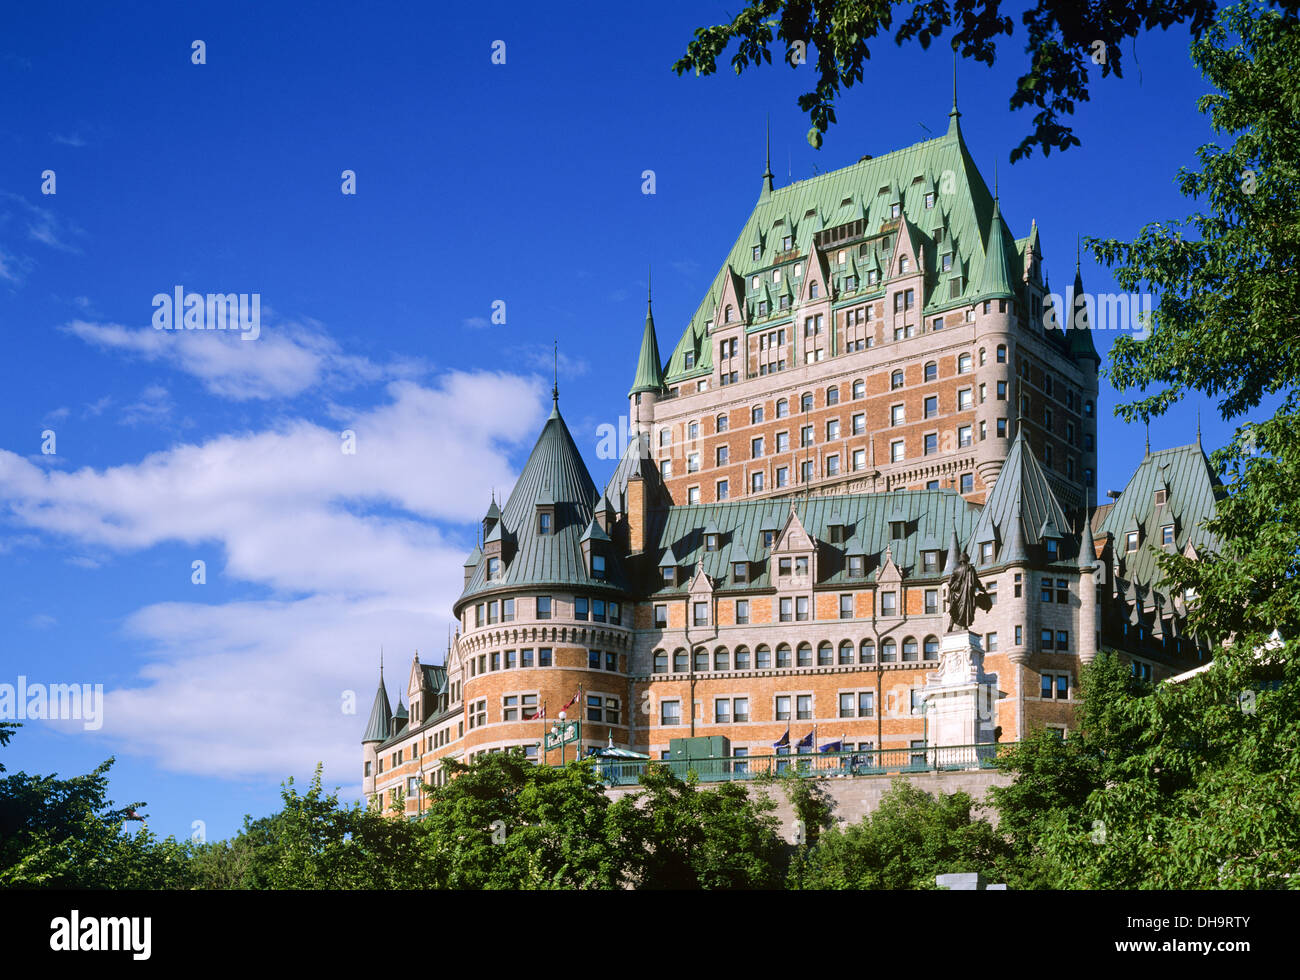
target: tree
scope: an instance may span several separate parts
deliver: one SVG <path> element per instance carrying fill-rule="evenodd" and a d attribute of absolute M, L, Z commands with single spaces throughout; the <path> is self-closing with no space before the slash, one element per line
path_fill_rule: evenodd
<path fill-rule="evenodd" d="M 753 800 L 741 783 L 723 783 L 711 790 L 700 790 L 696 773 L 690 772 L 686 780 L 679 779 L 666 765 L 648 764 L 640 782 L 642 790 L 611 804 L 609 816 L 610 837 L 629 858 L 629 884 L 646 889 L 744 889 L 780 887 L 785 846 L 776 834 L 777 820 L 770 812 L 776 807 L 766 795 Z"/>
<path fill-rule="evenodd" d="M 559 767 L 539 766 L 517 753 L 492 753 L 469 765 L 443 760 L 450 777 L 442 786 L 427 786 L 427 812 L 417 824 L 434 886 L 459 889 L 612 888 L 622 885 L 628 857 L 607 835 L 606 818 L 609 801 L 588 762 Z"/>
<path fill-rule="evenodd" d="M 822 834 L 818 843 L 792 871 L 789 887 L 808 889 L 934 889 L 936 875 L 953 872 L 980 872 L 997 877 L 1006 871 L 1011 850 L 988 821 L 973 816 L 974 800 L 964 792 L 934 796 L 897 777 L 876 810 L 858 823 L 841 828 L 833 827 Z"/>
<path fill-rule="evenodd" d="M 698 76 L 714 73 L 718 56 L 735 40 L 738 48 L 730 63 L 737 73 L 771 60 L 773 39 L 783 42 L 782 60 L 794 68 L 805 62 L 815 65 L 815 87 L 797 98 L 799 106 L 811 119 L 808 141 L 817 148 L 836 117 L 834 103 L 841 90 L 862 81 L 871 41 L 892 29 L 896 6 L 907 10 L 893 36 L 898 45 L 915 40 L 925 50 L 951 26 L 953 50 L 991 66 L 1003 36 L 1014 37 L 1014 20 L 1001 12 L 999 0 L 924 0 L 905 4 L 898 0 L 752 0 L 728 23 L 697 29 L 685 55 L 671 66 L 678 75 L 692 69 Z M 1216 0 L 1039 0 L 1023 15 L 1029 64 L 1010 99 L 1010 108 L 1034 107 L 1033 130 L 1011 154 L 1012 161 L 1028 156 L 1036 145 L 1048 156 L 1053 148 L 1064 150 L 1080 141 L 1061 120 L 1072 114 L 1076 102 L 1089 100 L 1088 66 L 1099 67 L 1101 76 L 1123 74 L 1121 42 L 1147 30 L 1186 23 L 1195 37 L 1213 22 Z"/>
<path fill-rule="evenodd" d="M 159 889 L 188 887 L 188 846 L 170 837 L 162 841 L 142 826 L 133 834 L 124 833 L 124 827 L 145 804 L 141 801 L 117 808 L 107 797 L 107 774 L 114 760 L 110 758 L 89 774 L 63 779 L 20 772 L 0 778 L 0 888 L 126 888 Z M 20 725 L 0 722 L 0 747 L 7 744 Z"/>
<path fill-rule="evenodd" d="M 1233 444 L 1213 454 L 1229 490 L 1207 527 L 1221 544 L 1217 549 L 1203 548 L 1195 560 L 1181 555 L 1162 556 L 1161 565 L 1172 591 L 1195 590 L 1191 629 L 1217 639 L 1238 636 L 1247 657 L 1275 627 L 1290 637 L 1300 633 L 1300 467 L 1300 145 L 1295 122 L 1300 113 L 1300 20 L 1293 2 L 1280 11 L 1245 2 L 1231 9 L 1191 47 L 1193 60 L 1216 90 L 1198 100 L 1218 139 L 1198 149 L 1199 171 L 1182 170 L 1177 180 L 1184 196 L 1204 202 L 1204 210 L 1179 221 L 1149 223 L 1131 243 L 1108 239 L 1089 243 L 1100 261 L 1117 266 L 1114 277 L 1123 289 L 1158 293 L 1148 339 L 1117 337 L 1108 376 L 1119 390 L 1140 391 L 1143 396 L 1116 409 L 1128 421 L 1162 415 L 1193 390 L 1218 399 L 1222 416 L 1230 420 L 1272 398 L 1281 402 L 1271 418 L 1240 426 Z"/>

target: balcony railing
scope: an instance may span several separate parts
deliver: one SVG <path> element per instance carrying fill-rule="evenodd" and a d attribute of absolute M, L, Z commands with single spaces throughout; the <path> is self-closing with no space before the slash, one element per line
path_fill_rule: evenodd
<path fill-rule="evenodd" d="M 649 765 L 663 765 L 683 780 L 693 770 L 701 782 L 745 781 L 790 773 L 805 778 L 844 778 L 853 776 L 916 772 L 994 769 L 996 758 L 1010 743 L 987 743 L 978 745 L 907 747 L 833 753 L 719 757 L 685 760 L 618 761 L 600 760 L 596 770 L 606 786 L 632 786 L 637 784 Z"/>

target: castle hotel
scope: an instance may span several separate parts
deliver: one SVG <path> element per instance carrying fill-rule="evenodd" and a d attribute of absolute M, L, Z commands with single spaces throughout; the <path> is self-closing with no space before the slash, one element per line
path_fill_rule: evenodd
<path fill-rule="evenodd" d="M 1204 662 L 1209 649 L 1183 630 L 1189 597 L 1161 591 L 1158 552 L 1195 553 L 1216 543 L 1203 527 L 1223 491 L 1199 444 L 1150 452 L 1115 499 L 1097 504 L 1098 355 L 1085 316 L 1054 315 L 1036 224 L 1017 237 L 967 150 L 954 104 L 946 135 L 778 189 L 768 167 L 753 211 L 665 362 L 649 307 L 628 398 L 635 437 L 602 488 L 594 482 L 560 412 L 558 399 L 509 498 L 488 508 L 453 612 L 460 626 L 443 665 L 412 662 L 395 712 L 382 679 L 362 742 L 366 798 L 420 813 L 423 784 L 444 781 L 439 762 L 512 749 L 549 764 L 591 753 L 659 759 L 704 736 L 735 778 L 757 770 L 761 759 L 788 765 L 802 754 L 883 769 L 900 760 L 926 766 L 945 746 L 975 748 L 1021 739 L 1034 728 L 1072 728 L 1080 668 L 1104 649 L 1118 651 L 1144 678 L 1159 679 Z M 987 589 L 968 632 L 949 633 L 945 580 L 964 551 Z M 561 709 L 573 742 L 547 748 Z M 1085 293 L 1076 265 L 1074 302 Z"/>

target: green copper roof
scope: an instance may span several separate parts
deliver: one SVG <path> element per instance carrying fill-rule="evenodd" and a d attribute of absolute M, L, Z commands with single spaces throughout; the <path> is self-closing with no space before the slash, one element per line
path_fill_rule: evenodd
<path fill-rule="evenodd" d="M 1163 576 L 1157 564 L 1157 553 L 1161 549 L 1162 527 L 1172 524 L 1174 528 L 1174 548 L 1182 553 L 1190 542 L 1196 551 L 1217 550 L 1222 544 L 1202 526 L 1216 514 L 1217 500 L 1226 492 L 1199 443 L 1154 452 L 1144 458 L 1113 507 L 1109 509 L 1098 531 L 1110 534 L 1115 540 L 1116 556 L 1123 560 L 1123 578 L 1146 588 L 1156 586 Z M 1142 532 L 1138 552 L 1125 553 L 1124 532 L 1131 529 Z M 1155 503 L 1155 491 L 1163 486 L 1167 490 L 1166 503 L 1162 506 Z M 1156 546 L 1156 554 L 1147 548 L 1148 543 Z"/>
<path fill-rule="evenodd" d="M 640 392 L 660 392 L 664 390 L 662 363 L 658 347 L 650 300 L 648 296 L 646 318 L 638 363 L 632 386 L 629 392 L 629 397 Z"/>
<path fill-rule="evenodd" d="M 461 596 L 461 602 L 482 591 L 525 586 L 582 586 L 594 589 L 621 588 L 626 581 L 621 565 L 613 554 L 607 557 L 606 580 L 591 579 L 582 554 L 581 537 L 593 518 L 593 509 L 599 495 L 572 437 L 556 407 L 547 420 L 523 470 L 502 509 L 502 517 L 490 538 L 500 534 L 503 561 L 499 577 L 488 583 L 486 577 L 486 562 L 479 562 Z M 539 534 L 537 507 L 542 500 L 554 506 L 553 533 Z"/>
<path fill-rule="evenodd" d="M 973 302 L 974 284 L 989 278 L 999 286 L 1007 281 L 1006 296 L 1019 295 L 1020 277 L 1010 275 L 1011 262 L 1019 258 L 1017 244 L 1009 240 L 1002 222 L 993 222 L 994 201 L 962 138 L 955 114 L 951 116 L 949 129 L 943 136 L 782 187 L 761 195 L 664 367 L 662 381 L 670 385 L 712 372 L 713 345 L 707 341 L 707 321 L 726 317 L 717 307 L 729 278 L 740 300 L 736 316 L 743 323 L 757 304 L 751 277 L 762 273 L 762 283 L 770 283 L 772 269 L 781 268 L 783 284 L 792 280 L 794 263 L 807 263 L 825 259 L 825 253 L 812 249 L 816 228 L 836 228 L 854 221 L 864 221 L 867 249 L 858 267 L 865 273 L 875 267 L 875 250 L 885 235 L 895 236 L 898 223 L 890 218 L 890 201 L 897 200 L 916 244 L 925 253 L 926 269 L 939 269 L 938 255 L 955 247 L 954 269 L 962 272 L 961 293 L 952 298 L 947 277 L 929 279 L 923 312 L 953 308 Z M 792 312 L 769 309 L 770 322 L 775 325 Z M 936 246 L 933 231 L 940 226 L 946 229 L 943 244 Z M 754 243 L 765 239 L 767 244 L 756 261 L 753 255 Z M 792 238 L 792 248 L 784 252 L 779 245 L 786 234 Z M 1002 248 L 985 249 L 990 239 L 1002 242 Z M 994 268 L 985 276 L 985 266 L 991 261 Z"/>
<path fill-rule="evenodd" d="M 985 259 L 976 293 L 971 300 L 976 301 L 988 299 L 1003 299 L 1012 298 L 1015 294 L 1012 288 L 1003 223 L 1000 213 L 1000 204 L 995 199 L 985 255 Z"/>
<path fill-rule="evenodd" d="M 1085 312 L 1081 322 L 1084 328 L 1079 330 L 1072 321 L 1064 326 L 1068 328 L 1068 343 L 1070 354 L 1077 359 L 1088 358 L 1099 364 L 1101 360 L 1097 352 L 1088 320 Z M 1078 297 L 1084 294 L 1080 268 L 1076 264 L 1076 273 L 1073 286 L 1073 296 Z"/>
<path fill-rule="evenodd" d="M 840 584 L 850 581 L 873 581 L 886 546 L 892 548 L 893 559 L 905 575 L 920 576 L 922 540 L 945 533 L 954 525 L 964 537 L 972 533 L 978 510 L 953 491 L 943 490 L 827 497 L 795 502 L 795 511 L 806 530 L 820 541 L 818 584 Z M 676 507 L 656 515 L 655 547 L 652 553 L 657 568 L 666 563 L 694 569 L 702 560 L 705 573 L 720 583 L 719 591 L 761 588 L 770 585 L 770 548 L 764 545 L 761 527 L 770 513 L 773 501 L 736 501 Z M 889 510 L 899 503 L 903 497 L 913 518 L 905 538 L 890 539 Z M 868 561 L 864 579 L 847 579 L 847 554 L 876 555 L 876 561 Z M 745 583 L 731 583 L 730 564 L 738 559 L 752 562 L 752 579 Z M 705 551 L 704 528 L 711 523 L 728 530 L 722 535 L 717 552 Z M 829 520 L 836 515 L 849 536 L 844 546 L 829 545 Z M 656 580 L 644 583 L 649 592 L 682 592 L 688 588 L 688 582 L 669 588 Z M 746 557 L 734 558 L 738 550 Z"/>
<path fill-rule="evenodd" d="M 1033 454 L 1024 436 L 1023 426 L 1019 426 L 1011 448 L 989 495 L 969 544 L 977 548 L 981 542 L 994 541 L 999 543 L 995 559 L 996 564 L 1026 560 L 1026 549 L 1040 545 L 1044 531 L 1067 528 L 1069 524 L 1040 464 Z M 1058 560 L 1065 560 L 1067 548 L 1072 552 L 1074 545 L 1073 538 L 1062 541 Z M 978 550 L 971 552 L 972 559 L 978 560 Z"/>
<path fill-rule="evenodd" d="M 380 684 L 375 697 L 366 730 L 362 740 L 363 744 L 370 742 L 382 742 L 388 738 L 391 732 L 392 711 L 386 693 L 381 674 Z"/>

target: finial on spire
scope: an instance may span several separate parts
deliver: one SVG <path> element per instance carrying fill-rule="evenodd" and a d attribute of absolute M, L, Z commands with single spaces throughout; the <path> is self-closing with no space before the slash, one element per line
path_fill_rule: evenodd
<path fill-rule="evenodd" d="M 1198 406 L 1197 413 L 1196 442 L 1198 448 L 1201 448 L 1201 412 Z"/>
<path fill-rule="evenodd" d="M 952 85 L 952 111 L 957 112 L 958 101 L 957 96 L 957 50 L 955 44 L 953 48 Z"/>
<path fill-rule="evenodd" d="M 1144 424 L 1145 426 L 1145 456 L 1150 456 L 1149 422 L 1147 419 Z"/>
<path fill-rule="evenodd" d="M 553 398 L 553 407 L 558 409 L 558 339 L 554 340 L 553 361 L 553 388 L 552 392 Z"/>
<path fill-rule="evenodd" d="M 1076 272 L 1080 272 L 1080 255 L 1081 253 L 1080 236 L 1076 233 Z"/>
<path fill-rule="evenodd" d="M 647 269 L 647 301 L 648 311 L 650 307 L 652 299 L 652 265 L 648 262 Z"/>
<path fill-rule="evenodd" d="M 380 681 L 382 686 L 383 678 L 383 647 L 381 644 L 380 663 Z"/>
<path fill-rule="evenodd" d="M 998 171 L 998 165 L 995 159 L 995 171 L 994 175 L 995 179 L 994 194 L 994 198 L 995 204 L 998 200 L 999 194 Z"/>
<path fill-rule="evenodd" d="M 773 175 L 770 162 L 770 114 L 769 112 L 766 123 L 765 150 L 765 169 L 763 175 L 763 180 L 762 195 L 770 194 L 774 190 L 773 179 Z"/>

